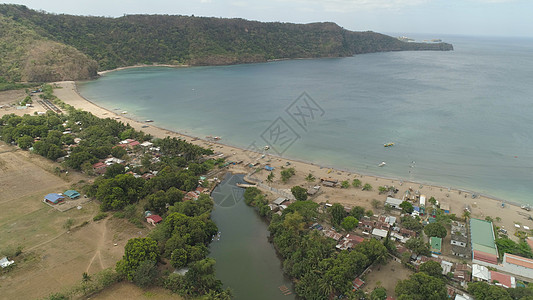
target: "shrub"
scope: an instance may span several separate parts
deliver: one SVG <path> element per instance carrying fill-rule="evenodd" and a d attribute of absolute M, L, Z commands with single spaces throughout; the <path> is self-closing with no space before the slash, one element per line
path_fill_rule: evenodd
<path fill-rule="evenodd" d="M 107 213 L 103 212 L 98 213 L 96 216 L 93 217 L 93 221 L 98 221 L 103 219 L 107 217 Z"/>

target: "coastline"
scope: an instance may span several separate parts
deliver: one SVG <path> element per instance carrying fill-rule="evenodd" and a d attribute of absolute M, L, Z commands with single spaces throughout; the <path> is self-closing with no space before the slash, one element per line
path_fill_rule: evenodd
<path fill-rule="evenodd" d="M 484 219 L 487 215 L 493 218 L 500 217 L 501 221 L 494 224 L 509 229 L 513 229 L 516 222 L 533 228 L 533 222 L 523 215 L 524 211 L 520 208 L 519 204 L 487 195 L 474 193 L 479 196 L 474 199 L 470 196 L 475 192 L 462 189 L 454 189 L 433 184 L 427 184 L 419 182 L 412 182 L 398 178 L 389 178 L 320 165 L 291 158 L 278 157 L 268 153 L 263 159 L 258 159 L 259 163 L 267 163 L 276 169 L 276 176 L 271 186 L 280 189 L 284 190 L 298 184 L 307 188 L 315 184 L 306 182 L 304 178 L 310 173 L 318 179 L 324 177 L 332 177 L 340 181 L 358 179 L 365 183 L 369 183 L 375 188 L 370 192 L 351 187 L 347 189 L 333 188 L 323 188 L 323 192 L 313 200 L 317 202 L 341 203 L 346 206 L 351 207 L 358 205 L 372 210 L 371 201 L 375 199 L 384 202 L 386 195 L 380 195 L 377 191 L 377 186 L 393 185 L 401 191 L 395 196 L 401 198 L 410 186 L 414 191 L 418 190 L 428 198 L 435 197 L 439 202 L 448 204 L 452 213 L 461 218 L 465 205 L 470 207 L 472 216 Z M 248 173 L 251 169 L 246 167 L 252 160 L 249 156 L 250 152 L 241 148 L 217 142 L 208 141 L 201 138 L 155 126 L 151 123 L 137 121 L 126 116 L 101 107 L 82 96 L 77 90 L 76 83 L 72 81 L 55 83 L 63 88 L 53 91 L 59 99 L 79 109 L 86 110 L 101 118 L 110 117 L 128 123 L 137 130 L 141 130 L 155 137 L 161 138 L 167 136 L 181 138 L 189 142 L 205 147 L 211 147 L 214 151 L 223 153 L 226 158 L 233 161 L 243 161 L 243 164 L 231 166 L 230 170 L 237 173 Z M 279 179 L 278 171 L 288 163 L 296 170 L 296 175 L 287 184 L 283 184 Z M 263 170 L 254 175 L 264 183 L 269 172 Z M 506 203 L 503 209 L 501 203 Z"/>
<path fill-rule="evenodd" d="M 139 64 L 137 65 L 120 67 L 118 68 L 107 70 L 97 72 L 97 75 L 100 76 L 104 75 L 108 73 L 121 70 L 137 68 L 150 67 L 158 67 L 179 68 L 183 68 L 192 67 L 189 65 L 185 64 L 181 65 L 161 64 Z"/>

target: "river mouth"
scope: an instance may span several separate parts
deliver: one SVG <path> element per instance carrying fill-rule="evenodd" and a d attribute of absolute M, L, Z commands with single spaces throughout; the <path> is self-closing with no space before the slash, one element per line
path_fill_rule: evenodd
<path fill-rule="evenodd" d="M 285 299 L 294 299 L 293 287 L 291 281 L 284 275 L 281 261 L 276 254 L 274 247 L 268 240 L 269 235 L 268 225 L 253 209 L 245 204 L 243 199 L 244 189 L 236 186 L 237 183 L 244 183 L 244 175 L 227 173 L 222 181 L 215 189 L 212 194 L 215 205 L 212 215 L 212 219 L 218 226 L 220 233 L 220 237 L 215 239 L 210 246 L 210 256 L 216 259 L 216 272 L 217 278 L 221 279 L 225 287 L 232 288 L 234 295 L 234 299 L 254 299 L 258 300 Z"/>

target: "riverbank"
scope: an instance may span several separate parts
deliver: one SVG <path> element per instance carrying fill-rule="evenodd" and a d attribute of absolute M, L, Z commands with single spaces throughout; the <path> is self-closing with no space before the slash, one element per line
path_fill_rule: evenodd
<path fill-rule="evenodd" d="M 473 193 L 434 185 L 424 185 L 419 183 L 359 174 L 345 170 L 337 170 L 305 162 L 267 155 L 262 159 L 260 155 L 252 154 L 246 150 L 201 139 L 154 126 L 153 123 L 147 123 L 136 121 L 117 111 L 116 113 L 99 106 L 85 99 L 77 93 L 75 82 L 59 82 L 60 89 L 55 90 L 56 96 L 65 102 L 77 108 L 89 111 L 95 115 L 102 118 L 108 117 L 127 122 L 137 130 L 141 130 L 156 137 L 163 137 L 168 136 L 181 138 L 198 145 L 211 148 L 216 152 L 220 152 L 231 161 L 242 161 L 244 163 L 229 167 L 234 172 L 248 173 L 252 170 L 246 166 L 250 163 L 256 162 L 255 156 L 260 156 L 257 162 L 264 164 L 268 163 L 274 169 L 275 179 L 270 185 L 276 189 L 286 190 L 295 185 L 300 185 L 307 188 L 316 184 L 319 178 L 331 177 L 340 181 L 346 180 L 350 182 L 357 177 L 363 184 L 368 183 L 373 186 L 373 191 L 363 191 L 359 188 L 350 187 L 346 189 L 322 187 L 322 192 L 312 200 L 319 202 L 340 203 L 348 207 L 359 205 L 369 209 L 374 209 L 371 201 L 375 199 L 384 204 L 386 196 L 378 193 L 378 186 L 392 185 L 399 189 L 398 198 L 410 188 L 415 191 L 417 190 L 427 198 L 435 197 L 439 202 L 449 204 L 451 213 L 461 216 L 466 205 L 472 210 L 472 216 L 482 218 L 489 216 L 493 218 L 499 217 L 501 221 L 495 224 L 509 230 L 512 235 L 515 222 L 528 226 L 533 228 L 533 223 L 520 213 L 525 213 L 519 207 L 506 202 L 505 208 L 501 206 L 502 201 L 488 196 L 471 197 Z M 296 173 L 287 183 L 281 182 L 280 170 L 287 167 L 287 162 L 295 169 Z M 266 177 L 271 173 L 263 170 L 254 175 L 260 180 L 266 183 Z M 310 173 L 317 179 L 313 182 L 306 182 L 305 177 Z"/>

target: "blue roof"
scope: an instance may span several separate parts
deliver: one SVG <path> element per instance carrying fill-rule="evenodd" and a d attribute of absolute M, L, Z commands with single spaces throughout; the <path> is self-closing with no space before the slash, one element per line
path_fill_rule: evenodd
<path fill-rule="evenodd" d="M 63 196 L 56 193 L 50 193 L 45 196 L 45 200 L 47 200 L 54 203 L 56 203 L 60 200 L 65 198 Z"/>
<path fill-rule="evenodd" d="M 274 167 L 268 166 L 269 165 L 265 166 L 265 168 L 267 171 L 271 171 L 274 170 Z"/>
<path fill-rule="evenodd" d="M 75 198 L 80 196 L 80 193 L 74 190 L 68 190 L 64 192 L 64 196 L 65 195 L 71 198 Z"/>

